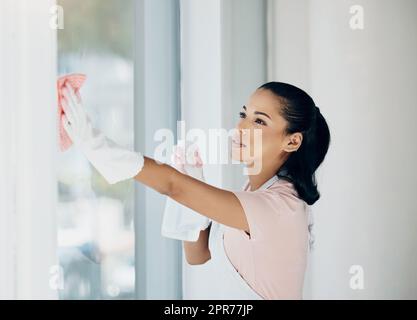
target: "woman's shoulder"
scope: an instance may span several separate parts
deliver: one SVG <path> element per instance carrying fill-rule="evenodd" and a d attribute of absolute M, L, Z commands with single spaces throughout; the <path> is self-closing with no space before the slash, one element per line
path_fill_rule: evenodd
<path fill-rule="evenodd" d="M 293 183 L 287 180 L 278 178 L 265 190 L 269 190 L 271 192 L 278 193 L 282 195 L 293 196 L 297 197 L 298 199 L 298 193 Z"/>
<path fill-rule="evenodd" d="M 298 193 L 293 183 L 287 180 L 283 179 L 277 179 L 271 186 L 263 191 L 271 196 L 276 201 L 281 203 L 288 207 L 290 212 L 299 211 L 301 210 L 303 212 L 306 206 L 305 201 L 299 197 Z"/>
<path fill-rule="evenodd" d="M 306 204 L 305 201 L 300 198 L 297 191 L 294 186 L 293 183 L 287 180 L 276 177 L 266 188 L 260 188 L 254 191 L 247 190 L 248 182 L 245 185 L 245 190 L 234 192 L 240 198 L 246 199 L 252 203 L 256 203 L 265 208 L 274 209 L 283 212 L 304 212 Z"/>
<path fill-rule="evenodd" d="M 260 188 L 254 191 L 238 191 L 234 193 L 240 201 L 246 214 L 251 231 L 255 238 L 268 238 L 264 235 L 270 234 L 272 238 L 276 232 L 277 228 L 284 228 L 294 230 L 293 228 L 304 228 L 307 222 L 306 208 L 306 204 L 302 199 L 298 198 L 297 193 L 292 183 L 281 179 L 274 181 L 265 188 Z"/>

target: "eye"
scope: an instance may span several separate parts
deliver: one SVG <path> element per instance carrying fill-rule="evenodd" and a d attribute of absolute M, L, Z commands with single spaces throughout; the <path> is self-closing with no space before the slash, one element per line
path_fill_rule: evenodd
<path fill-rule="evenodd" d="M 245 118 L 246 116 L 247 115 L 243 112 L 239 112 L 240 119 L 241 118 Z"/>
<path fill-rule="evenodd" d="M 259 118 L 258 118 L 254 121 L 257 123 L 262 125 L 266 125 L 266 122 Z"/>

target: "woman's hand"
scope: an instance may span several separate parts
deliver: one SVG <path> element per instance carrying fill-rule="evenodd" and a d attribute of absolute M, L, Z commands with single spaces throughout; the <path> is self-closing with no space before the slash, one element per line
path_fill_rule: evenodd
<path fill-rule="evenodd" d="M 65 114 L 62 119 L 64 127 L 74 144 L 81 147 L 83 143 L 87 143 L 88 141 L 94 137 L 93 127 L 85 109 L 82 103 L 81 97 L 75 93 L 73 89 L 67 81 L 62 91 L 63 97 L 62 104 Z"/>
<path fill-rule="evenodd" d="M 203 168 L 203 162 L 201 158 L 200 152 L 197 144 L 182 140 L 181 139 L 175 147 L 171 158 L 171 162 L 174 167 L 179 171 L 200 180 L 204 181 Z"/>
<path fill-rule="evenodd" d="M 144 157 L 139 153 L 132 152 L 121 147 L 111 140 L 98 130 L 94 128 L 81 101 L 81 97 L 76 95 L 73 89 L 67 82 L 62 92 L 63 95 L 62 104 L 65 114 L 62 118 L 63 126 L 75 145 L 78 146 L 90 162 L 110 184 L 113 184 L 134 177 L 142 170 L 144 163 Z"/>

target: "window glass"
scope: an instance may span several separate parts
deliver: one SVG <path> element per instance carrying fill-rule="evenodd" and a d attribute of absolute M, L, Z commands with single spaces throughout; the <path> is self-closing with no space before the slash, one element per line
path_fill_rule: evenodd
<path fill-rule="evenodd" d="M 133 181 L 129 180 L 110 186 L 89 163 L 79 150 L 73 147 L 67 151 L 58 154 L 58 195 L 59 200 L 58 213 L 58 241 L 59 259 L 63 274 L 63 285 L 60 295 L 60 299 L 127 299 L 134 298 L 135 278 L 134 247 L 133 196 Z M 58 0 L 57 3 L 64 8 L 64 29 L 58 30 L 58 65 L 59 75 L 71 73 L 84 73 L 88 78 L 81 90 L 83 102 L 95 126 L 120 145 L 133 149 L 133 98 L 134 0 Z"/>

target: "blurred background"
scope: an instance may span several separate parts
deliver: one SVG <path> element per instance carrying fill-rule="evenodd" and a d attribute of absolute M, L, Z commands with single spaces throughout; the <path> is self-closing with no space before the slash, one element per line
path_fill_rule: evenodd
<path fill-rule="evenodd" d="M 59 261 L 64 275 L 65 288 L 59 291 L 61 299 L 85 298 L 89 299 L 114 298 L 128 299 L 135 297 L 135 266 L 133 206 L 133 181 L 124 181 L 113 186 L 108 184 L 81 153 L 73 148 L 64 153 L 59 153 L 57 178 L 58 192 L 57 224 Z M 65 15 L 65 28 L 59 31 L 57 36 L 58 52 L 58 71 L 59 75 L 81 72 L 88 77 L 82 90 L 83 100 L 96 127 L 102 128 L 108 136 L 131 150 L 134 142 L 133 118 L 134 76 L 134 1 L 111 1 L 107 0 L 73 1 L 63 0 L 56 3 L 63 8 Z"/>
<path fill-rule="evenodd" d="M 132 181 L 108 185 L 75 147 L 61 153 L 57 146 L 56 109 L 56 78 L 65 73 L 84 73 L 88 77 L 80 93 L 95 125 L 120 144 L 152 156 L 159 142 L 154 138 L 157 129 L 168 128 L 177 135 L 177 121 L 184 120 L 187 129 L 233 128 L 238 120 L 238 112 L 254 90 L 266 81 L 282 81 L 298 86 L 311 95 L 329 124 L 332 140 L 328 155 L 316 174 L 322 198 L 313 206 L 315 244 L 310 254 L 304 292 L 304 299 L 417 299 L 417 232 L 417 204 L 413 199 L 417 186 L 417 144 L 412 141 L 415 137 L 417 66 L 417 2 L 412 0 L 101 0 L 0 0 L 0 261 L 0 299 L 201 299 L 210 289 L 210 278 L 216 275 L 210 264 L 190 267 L 184 260 L 181 243 L 161 237 L 160 228 L 165 201 L 163 196 Z M 209 183 L 227 189 L 240 189 L 245 181 L 240 165 L 207 165 L 205 175 Z"/>

